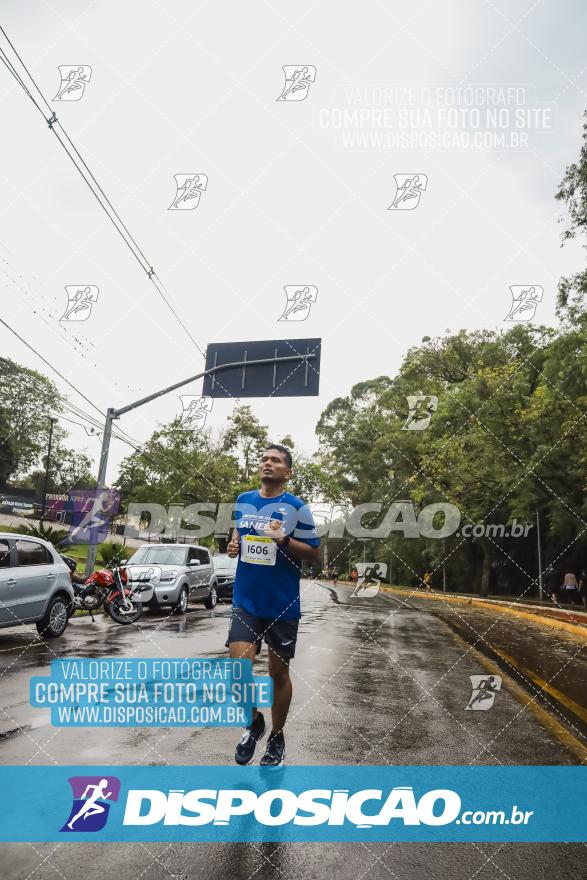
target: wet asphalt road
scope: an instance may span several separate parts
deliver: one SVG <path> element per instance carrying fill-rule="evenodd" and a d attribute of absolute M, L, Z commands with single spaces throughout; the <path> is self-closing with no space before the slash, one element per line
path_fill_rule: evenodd
<path fill-rule="evenodd" d="M 286 732 L 289 764 L 537 764 L 570 765 L 580 763 L 577 753 L 560 734 L 561 718 L 552 710 L 553 724 L 506 675 L 491 711 L 464 711 L 471 692 L 469 675 L 488 673 L 483 655 L 466 643 L 429 604 L 416 601 L 407 605 L 389 594 L 354 600 L 344 585 L 334 590 L 304 582 L 298 650 L 291 667 L 294 695 Z M 42 844 L 0 844 L 4 877 L 10 880 L 101 878 L 113 872 L 121 880 L 215 877 L 303 878 L 327 876 L 381 878 L 464 878 L 571 878 L 580 875 L 586 849 L 580 844 L 161 844 Z M 75 619 L 62 638 L 45 646 L 23 628 L 0 631 L 0 764 L 81 764 L 198 765 L 231 763 L 240 731 L 228 728 L 192 729 L 56 729 L 49 724 L 49 712 L 28 707 L 29 677 L 46 673 L 53 656 L 223 657 L 230 607 L 221 605 L 212 613 L 197 605 L 184 618 L 146 614 L 136 627 L 119 627 L 107 617 Z M 550 637 L 555 650 L 561 634 L 540 630 L 539 651 Z M 267 674 L 266 647 L 255 665 L 256 674 Z"/>

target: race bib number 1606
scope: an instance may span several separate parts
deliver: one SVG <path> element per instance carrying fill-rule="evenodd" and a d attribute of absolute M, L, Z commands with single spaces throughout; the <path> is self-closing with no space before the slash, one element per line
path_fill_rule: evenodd
<path fill-rule="evenodd" d="M 271 538 L 262 536 L 252 535 L 244 535 L 241 539 L 241 560 L 245 562 L 260 565 L 275 565 L 276 561 L 277 545 Z"/>

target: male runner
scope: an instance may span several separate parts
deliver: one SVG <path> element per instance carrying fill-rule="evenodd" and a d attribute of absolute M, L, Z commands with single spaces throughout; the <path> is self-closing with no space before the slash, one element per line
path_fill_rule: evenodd
<path fill-rule="evenodd" d="M 283 730 L 292 696 L 292 685 L 289 675 L 289 662 L 294 655 L 300 612 L 299 586 L 302 560 L 317 566 L 319 562 L 319 542 L 311 513 L 302 500 L 285 490 L 285 485 L 292 472 L 292 458 L 289 450 L 278 444 L 267 447 L 262 456 L 259 468 L 260 489 L 243 493 L 237 497 L 235 516 L 236 527 L 227 548 L 228 556 L 239 557 L 233 592 L 233 606 L 227 643 L 231 658 L 249 658 L 253 663 L 264 639 L 268 647 L 268 670 L 273 682 L 272 726 L 265 753 L 260 762 L 262 766 L 280 766 L 285 758 L 285 743 Z M 252 724 L 246 728 L 236 748 L 235 759 L 238 764 L 249 764 L 253 758 L 256 745 L 265 733 L 265 721 L 261 712 L 254 708 Z"/>

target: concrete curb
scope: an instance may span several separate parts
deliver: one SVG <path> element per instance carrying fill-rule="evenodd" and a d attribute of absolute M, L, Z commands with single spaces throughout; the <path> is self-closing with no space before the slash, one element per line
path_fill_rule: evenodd
<path fill-rule="evenodd" d="M 501 610 L 510 615 L 565 631 L 587 640 L 587 625 L 580 623 L 569 623 L 543 613 L 541 608 L 536 612 L 524 611 L 514 608 L 502 601 L 490 601 L 467 596 L 459 597 L 452 595 L 414 591 L 416 598 L 433 599 L 464 604 L 473 604 L 479 607 L 495 611 Z M 380 591 L 406 596 L 409 591 L 391 587 L 381 587 Z M 580 611 L 576 613 L 583 615 Z"/>

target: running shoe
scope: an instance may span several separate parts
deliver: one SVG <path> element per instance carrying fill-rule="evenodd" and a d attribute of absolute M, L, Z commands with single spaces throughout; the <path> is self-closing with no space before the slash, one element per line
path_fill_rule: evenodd
<path fill-rule="evenodd" d="M 265 721 L 262 713 L 259 711 L 256 717 L 252 724 L 245 728 L 240 740 L 236 747 L 235 754 L 235 760 L 237 764 L 246 765 L 252 761 L 257 743 L 265 735 Z"/>
<path fill-rule="evenodd" d="M 285 760 L 286 750 L 283 732 L 270 735 L 268 739 L 265 753 L 260 762 L 260 766 L 276 767 L 281 766 Z"/>

